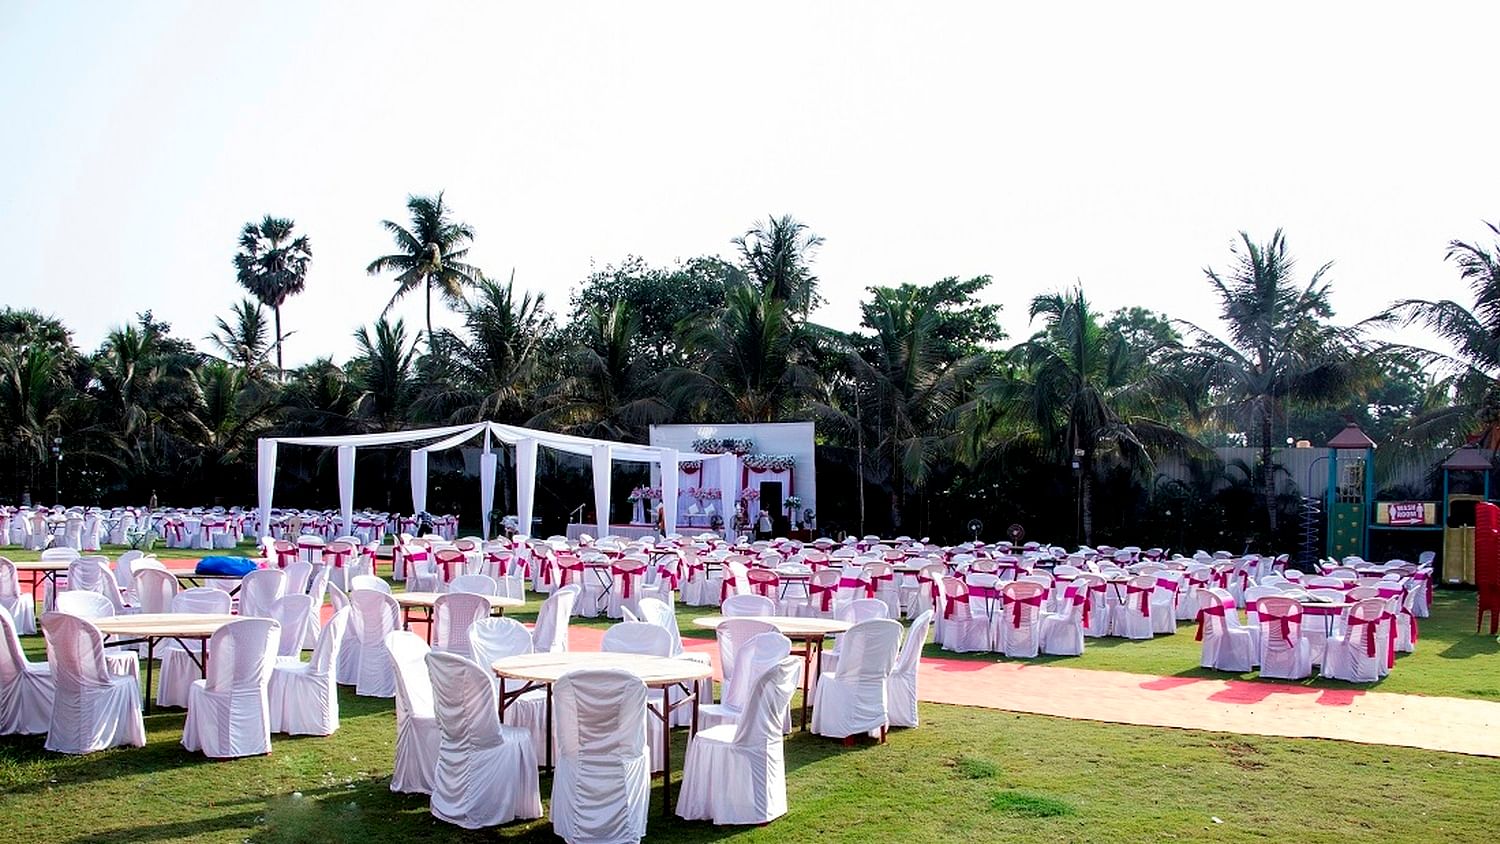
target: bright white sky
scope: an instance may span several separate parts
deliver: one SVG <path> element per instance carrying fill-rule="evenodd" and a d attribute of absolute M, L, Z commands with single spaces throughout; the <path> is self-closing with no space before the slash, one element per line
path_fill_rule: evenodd
<path fill-rule="evenodd" d="M 865 286 L 990 273 L 1011 335 L 1025 335 L 1028 298 L 1080 280 L 1101 311 L 1133 303 L 1205 323 L 1217 313 L 1201 268 L 1229 266 L 1229 245 L 1240 228 L 1263 240 L 1283 226 L 1305 273 L 1331 258 L 1340 319 L 1363 319 L 1395 297 L 1466 295 L 1443 251 L 1449 238 L 1484 239 L 1482 220 L 1500 220 L 1500 166 L 1496 166 L 1493 47 L 1500 5 L 1242 4 L 754 3 L 133 3 L 0 0 L 0 197 L 0 254 L 8 255 L 0 302 L 61 315 L 85 348 L 146 307 L 196 340 L 241 296 L 230 263 L 240 225 L 268 212 L 294 218 L 315 247 L 307 291 L 285 307 L 289 364 L 352 352 L 351 330 L 376 316 L 393 285 L 364 273 L 368 260 L 391 249 L 379 219 L 403 219 L 406 194 L 439 190 L 478 234 L 471 257 L 489 273 L 544 292 L 556 310 L 591 267 L 637 253 L 656 264 L 706 253 L 732 254 L 729 239 L 769 213 L 793 213 L 828 240 L 815 265 L 830 303 L 815 318 L 848 329 Z M 422 322 L 419 297 L 398 308 L 411 325 Z"/>

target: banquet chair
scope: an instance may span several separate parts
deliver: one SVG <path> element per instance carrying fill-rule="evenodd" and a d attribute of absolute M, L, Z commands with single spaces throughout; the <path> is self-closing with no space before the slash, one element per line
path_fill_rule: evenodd
<path fill-rule="evenodd" d="M 804 602 L 800 604 L 791 604 L 783 608 L 788 614 L 796 617 L 832 618 L 838 601 L 838 591 L 843 576 L 838 568 L 822 568 L 814 571 L 808 581 L 807 594 Z"/>
<path fill-rule="evenodd" d="M 554 685 L 555 723 L 558 751 L 550 802 L 553 831 L 567 842 L 635 842 L 645 837 L 650 794 L 651 766 L 646 741 L 648 731 L 647 688 L 637 676 L 620 669 L 587 669 L 566 673 Z"/>
<path fill-rule="evenodd" d="M 1110 610 L 1110 635 L 1135 640 L 1144 640 L 1153 638 L 1151 602 L 1156 586 L 1156 576 L 1136 576 L 1123 583 L 1124 593 L 1124 602 L 1111 600 L 1109 604 Z"/>
<path fill-rule="evenodd" d="M 746 575 L 752 595 L 765 598 L 772 603 L 772 614 L 781 614 L 779 598 L 782 584 L 782 577 L 777 571 L 765 568 L 752 568 L 747 570 Z M 731 596 L 729 600 L 733 600 L 736 596 Z"/>
<path fill-rule="evenodd" d="M 135 564 L 146 556 L 141 550 L 131 549 L 124 552 L 116 559 L 114 573 L 117 585 L 125 591 L 127 601 L 131 601 L 134 584 Z"/>
<path fill-rule="evenodd" d="M 571 585 L 558 588 L 542 603 L 532 630 L 533 648 L 536 653 L 568 651 L 569 628 L 573 605 L 577 600 L 582 588 L 575 585 Z"/>
<path fill-rule="evenodd" d="M 941 649 L 957 652 L 983 652 L 993 650 L 991 620 L 986 611 L 987 603 L 983 598 L 971 597 L 969 588 L 965 582 L 954 577 L 944 577 L 933 582 L 938 593 L 937 602 L 940 608 L 936 637 Z"/>
<path fill-rule="evenodd" d="M 676 616 L 671 604 L 656 598 L 641 598 L 640 603 L 640 620 L 655 624 L 668 630 L 671 646 L 670 656 L 700 662 L 711 667 L 712 660 L 708 653 L 687 651 L 684 647 Z M 699 703 L 712 702 L 713 680 L 710 675 L 697 682 L 695 690 Z M 672 716 L 672 726 L 690 726 L 692 722 L 691 707 L 682 706 L 673 709 Z M 673 688 L 668 692 L 675 704 L 685 694 L 681 689 Z"/>
<path fill-rule="evenodd" d="M 345 626 L 335 666 L 335 677 L 338 685 L 355 685 L 358 677 L 359 655 L 359 639 L 353 631 L 352 608 L 349 623 Z M 334 613 L 351 606 L 347 593 L 330 583 L 328 587 L 329 602 Z"/>
<path fill-rule="evenodd" d="M 145 747 L 145 728 L 140 706 L 141 690 L 137 676 L 113 674 L 106 666 L 102 633 L 86 619 L 58 612 L 44 614 L 41 624 L 45 634 L 48 663 L 54 686 L 54 700 L 48 724 L 45 750 L 70 754 L 84 754 L 117 746 Z"/>
<path fill-rule="evenodd" d="M 181 590 L 177 577 L 166 571 L 148 568 L 144 568 L 135 572 L 133 585 L 131 591 L 135 596 L 135 607 L 139 612 L 153 614 L 170 612 L 172 600 Z"/>
<path fill-rule="evenodd" d="M 1238 616 L 1232 595 L 1226 590 L 1211 588 L 1199 591 L 1199 624 L 1196 638 L 1202 642 L 1200 665 L 1205 668 L 1236 673 L 1244 673 L 1253 670 L 1256 658 L 1249 632 L 1238 625 Z"/>
<path fill-rule="evenodd" d="M 1177 571 L 1158 569 L 1150 574 L 1155 580 L 1155 587 L 1150 598 L 1150 616 L 1153 635 L 1175 635 L 1184 582 L 1183 572 Z"/>
<path fill-rule="evenodd" d="M 1387 614 L 1386 603 L 1378 599 L 1369 599 L 1356 604 L 1346 612 L 1344 630 L 1328 637 L 1321 672 L 1324 677 L 1358 683 L 1371 683 L 1379 680 L 1384 663 L 1379 643 L 1381 631 L 1380 624 Z"/>
<path fill-rule="evenodd" d="M 753 638 L 765 632 L 776 632 L 776 628 L 769 623 L 749 618 L 730 618 L 719 624 L 714 631 L 719 655 L 720 675 L 722 679 L 720 692 L 722 696 L 728 684 L 732 682 L 737 668 L 739 651 Z"/>
<path fill-rule="evenodd" d="M 610 585 L 607 594 L 604 598 L 606 615 L 611 618 L 622 618 L 622 608 L 628 608 L 638 615 L 639 601 L 646 594 L 646 584 L 647 562 L 643 559 L 634 559 L 626 558 L 613 563 L 607 568 L 595 569 L 601 577 L 607 577 Z M 660 593 L 653 589 L 650 594 L 655 595 Z"/>
<path fill-rule="evenodd" d="M 435 716 L 432 685 L 426 659 L 431 650 L 419 635 L 407 631 L 392 631 L 377 646 L 394 667 L 395 685 L 396 735 L 394 750 L 394 769 L 389 790 L 395 792 L 432 794 L 440 736 Z"/>
<path fill-rule="evenodd" d="M 272 603 L 268 617 L 277 621 L 280 626 L 278 642 L 275 651 L 275 656 L 299 659 L 306 630 L 307 621 L 312 609 L 312 598 L 305 594 L 286 594 Z"/>
<path fill-rule="evenodd" d="M 791 649 L 791 639 L 773 630 L 755 635 L 738 649 L 736 670 L 732 680 L 725 680 L 722 702 L 701 704 L 699 708 L 699 730 L 725 724 L 733 724 L 743 716 L 752 692 L 764 672 L 788 657 Z"/>
<path fill-rule="evenodd" d="M 387 634 L 399 630 L 401 625 L 400 607 L 390 595 L 373 590 L 355 589 L 349 596 L 352 612 L 351 624 L 359 644 L 356 695 L 389 698 L 395 695 L 396 683 L 390 656 L 381 645 Z"/>
<path fill-rule="evenodd" d="M 993 638 L 997 650 L 1009 658 L 1036 658 L 1040 648 L 1040 630 L 1044 604 L 1049 590 L 1040 584 L 1023 580 L 1018 580 L 1005 584 L 1001 591 L 1002 600 L 1000 612 L 993 620 L 995 627 Z"/>
<path fill-rule="evenodd" d="M 10 615 L 18 632 L 23 635 L 32 635 L 36 633 L 35 606 L 33 595 L 29 590 L 24 592 L 20 588 L 18 573 L 14 563 L 6 558 L 0 556 L 0 608 L 4 608 Z"/>
<path fill-rule="evenodd" d="M 321 570 L 329 572 L 329 581 L 345 589 L 360 553 L 360 548 L 357 542 L 351 542 L 344 540 L 336 540 L 324 546 L 321 556 Z"/>
<path fill-rule="evenodd" d="M 497 582 L 494 578 L 484 574 L 465 574 L 454 578 L 449 587 L 449 593 L 468 593 L 482 595 L 495 595 L 499 594 Z"/>
<path fill-rule="evenodd" d="M 116 617 L 115 608 L 106 597 L 96 592 L 77 590 L 69 590 L 58 594 L 56 612 L 70 615 L 87 620 Z M 139 657 L 135 651 L 106 645 L 104 653 L 106 663 L 113 674 L 139 677 Z"/>
<path fill-rule="evenodd" d="M 47 732 L 53 709 L 54 685 L 50 666 L 46 663 L 33 663 L 28 660 L 22 648 L 12 616 L 4 607 L 0 607 L 0 650 L 0 735 L 19 734 L 39 734 Z"/>
<path fill-rule="evenodd" d="M 912 621 L 891 673 L 886 682 L 888 719 L 890 726 L 916 728 L 919 724 L 918 701 L 918 666 L 934 616 L 933 610 L 926 610 Z"/>
<path fill-rule="evenodd" d="M 238 614 L 243 617 L 253 617 L 268 618 L 274 601 L 286 593 L 287 577 L 282 569 L 257 569 L 246 574 L 241 580 L 238 598 Z"/>
<path fill-rule="evenodd" d="M 160 661 L 157 684 L 156 701 L 158 706 L 183 707 L 187 705 L 191 684 L 203 676 L 199 663 L 181 642 L 170 639 L 156 646 L 155 655 Z M 228 615 L 232 598 L 227 592 L 211 587 L 198 587 L 179 591 L 171 600 L 170 613 L 215 614 Z"/>
<path fill-rule="evenodd" d="M 1301 634 L 1304 611 L 1298 602 L 1290 598 L 1278 596 L 1265 596 L 1257 599 L 1258 657 L 1261 678 L 1302 679 L 1310 676 L 1312 668 L 1310 643 Z"/>
<path fill-rule="evenodd" d="M 221 627 L 212 634 L 208 647 L 212 657 L 207 666 L 205 679 L 194 681 L 189 690 L 186 720 L 183 729 L 182 746 L 190 752 L 201 752 L 212 758 L 228 758 L 271 753 L 270 736 L 271 726 L 267 689 L 276 661 L 277 640 L 282 634 L 279 623 L 271 618 L 240 618 Z M 301 627 L 292 633 L 294 642 Z"/>
<path fill-rule="evenodd" d="M 523 625 L 513 619 L 501 617 L 485 619 L 475 623 L 468 633 L 474 661 L 487 670 L 491 683 L 498 686 L 500 679 L 487 669 L 500 659 L 532 653 L 533 645 L 531 634 Z M 506 723 L 526 729 L 529 733 L 536 758 L 545 758 L 547 695 L 542 689 L 532 689 L 512 698 L 507 707 L 504 718 Z"/>
<path fill-rule="evenodd" d="M 302 649 L 306 650 L 315 647 L 323 626 L 322 608 L 327 598 L 330 583 L 328 567 L 323 567 L 314 573 L 306 594 L 311 598 L 310 612 L 304 625 L 302 640 Z"/>
<path fill-rule="evenodd" d="M 300 561 L 288 564 L 283 570 L 285 577 L 285 584 L 283 590 L 284 595 L 303 594 L 307 592 L 315 567 L 310 563 Z M 320 572 L 326 571 L 326 566 L 320 565 L 315 568 Z"/>
<path fill-rule="evenodd" d="M 1085 614 L 1092 620 L 1093 610 L 1088 576 L 1080 575 L 1064 591 L 1057 612 L 1042 612 L 1037 631 L 1040 654 L 1082 656 L 1085 646 Z"/>
<path fill-rule="evenodd" d="M 351 579 L 349 591 L 362 590 L 369 590 L 381 592 L 388 595 L 393 593 L 389 583 L 380 577 L 369 575 L 357 575 Z M 424 591 L 413 588 L 407 591 Z"/>
<path fill-rule="evenodd" d="M 490 606 L 487 596 L 470 593 L 447 592 L 438 596 L 434 603 L 432 619 L 433 635 L 432 649 L 437 652 L 457 654 L 466 658 L 472 658 L 468 634 L 469 629 L 477 622 L 489 618 Z"/>
<path fill-rule="evenodd" d="M 894 619 L 900 619 L 902 608 L 900 583 L 895 574 L 893 566 L 887 562 L 865 564 L 860 576 L 866 585 L 865 597 L 882 601 L 887 605 L 889 611 L 886 617 Z"/>
<path fill-rule="evenodd" d="M 785 656 L 757 672 L 739 717 L 735 721 L 701 729 L 688 745 L 677 809 L 678 816 L 691 820 L 708 820 L 717 825 L 765 824 L 787 813 L 783 728 L 783 720 L 796 685 L 800 660 Z"/>
<path fill-rule="evenodd" d="M 600 646 L 600 652 L 624 653 L 662 657 L 668 657 L 671 653 L 670 635 L 660 626 L 646 622 L 623 622 L 611 626 L 605 633 Z M 667 749 L 662 746 L 660 735 L 656 729 L 649 729 L 647 738 L 651 754 L 651 769 L 652 773 L 665 769 L 665 754 Z M 666 717 L 665 689 L 650 689 L 647 694 L 648 706 L 655 712 L 646 722 L 653 728 L 659 724 L 657 716 Z"/>
<path fill-rule="evenodd" d="M 853 624 L 872 619 L 891 618 L 889 606 L 884 600 L 869 598 L 860 598 L 838 608 L 835 619 Z M 823 671 L 836 671 L 839 657 L 838 647 L 841 635 L 834 634 L 832 647 L 824 650 L 821 656 Z"/>
<path fill-rule="evenodd" d="M 500 723 L 495 689 L 486 671 L 465 657 L 454 653 L 429 652 L 426 657 L 439 736 L 429 809 L 434 817 L 466 829 L 477 829 L 542 816 L 536 755 L 527 730 Z"/>
<path fill-rule="evenodd" d="M 933 582 L 947 575 L 947 568 L 942 562 L 924 564 L 915 576 L 911 577 L 909 581 L 903 584 L 902 602 L 909 616 L 913 617 L 929 610 L 935 614 L 942 608 L 935 606 L 933 599 L 934 589 Z"/>
<path fill-rule="evenodd" d="M 860 733 L 878 733 L 883 744 L 888 723 L 886 683 L 894 668 L 902 630 L 898 622 L 888 619 L 874 619 L 854 625 L 843 637 L 839 671 L 822 673 L 815 690 L 811 730 L 818 735 L 849 739 Z"/>
<path fill-rule="evenodd" d="M 336 682 L 336 670 L 340 647 L 352 611 L 346 607 L 336 612 L 320 632 L 309 661 L 304 663 L 298 658 L 278 658 L 267 687 L 271 732 L 296 735 L 331 735 L 339 728 L 339 712 Z"/>
<path fill-rule="evenodd" d="M 751 594 L 734 594 L 725 599 L 721 606 L 721 615 L 735 617 L 772 616 L 777 615 L 774 600 L 761 595 Z"/>

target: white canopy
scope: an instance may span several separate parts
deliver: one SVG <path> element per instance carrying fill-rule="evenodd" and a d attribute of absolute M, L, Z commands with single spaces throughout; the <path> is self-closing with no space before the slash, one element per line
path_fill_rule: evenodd
<path fill-rule="evenodd" d="M 610 473 L 614 461 L 646 462 L 673 469 L 661 472 L 666 524 L 671 531 L 677 525 L 677 465 L 684 461 L 704 461 L 705 467 L 718 461 L 723 499 L 732 502 L 738 494 L 737 465 L 733 455 L 705 455 L 673 449 L 595 439 L 488 422 L 429 428 L 387 433 L 334 436 L 261 438 L 258 442 L 258 502 L 261 530 L 269 533 L 269 516 L 272 505 L 278 444 L 338 448 L 340 506 L 345 534 L 352 531 L 354 464 L 355 450 L 361 446 L 386 446 L 422 443 L 410 451 L 413 511 L 421 512 L 426 510 L 428 454 L 460 446 L 482 435 L 483 441 L 480 464 L 481 514 L 484 537 L 490 536 L 489 514 L 493 504 L 498 459 L 492 452 L 493 441 L 516 447 L 517 515 L 521 532 L 529 533 L 533 513 L 538 446 L 590 458 L 593 467 L 597 526 L 600 537 L 609 533 Z M 726 536 L 733 527 L 726 518 Z"/>

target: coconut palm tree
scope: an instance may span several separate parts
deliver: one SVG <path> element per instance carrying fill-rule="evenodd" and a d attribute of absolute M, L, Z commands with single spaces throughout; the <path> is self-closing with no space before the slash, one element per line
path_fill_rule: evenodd
<path fill-rule="evenodd" d="M 1454 350 L 1451 354 L 1397 344 L 1387 345 L 1383 351 L 1430 366 L 1444 376 L 1437 386 L 1445 396 L 1430 409 L 1417 414 L 1405 425 L 1404 435 L 1416 442 L 1456 444 L 1476 432 L 1487 448 L 1500 447 L 1500 226 L 1486 223 L 1496 242 L 1488 247 L 1476 242 L 1451 241 L 1446 257 L 1458 267 L 1460 277 L 1468 282 L 1474 302 L 1470 307 L 1451 300 L 1408 299 L 1397 302 L 1370 322 L 1416 326 L 1430 330 Z"/>
<path fill-rule="evenodd" d="M 220 352 L 224 359 L 238 367 L 239 371 L 251 380 L 259 379 L 265 366 L 268 349 L 266 324 L 262 308 L 254 299 L 245 299 L 233 307 L 228 319 L 221 317 L 216 320 L 216 331 L 206 339 Z"/>
<path fill-rule="evenodd" d="M 403 321 L 398 319 L 394 324 L 382 318 L 375 323 L 373 334 L 368 327 L 362 327 L 353 334 L 360 354 L 350 363 L 352 379 L 360 391 L 354 410 L 355 416 L 364 421 L 367 427 L 382 431 L 394 430 L 406 421 L 415 392 L 413 378 L 413 365 L 416 355 L 416 341 L 408 339 Z"/>
<path fill-rule="evenodd" d="M 1131 365 L 1137 358 L 1122 338 L 1106 330 L 1079 287 L 1071 291 L 1034 297 L 1030 307 L 1030 318 L 1042 317 L 1046 324 L 1034 336 L 1009 352 L 1003 371 L 981 387 L 981 399 L 970 416 L 970 458 L 975 458 L 996 444 L 1027 440 L 1038 450 L 1073 467 L 1078 479 L 1080 539 L 1092 543 L 1094 472 L 1099 461 L 1106 453 L 1145 475 L 1153 465 L 1153 451 L 1193 449 L 1196 444 L 1170 427 L 1145 415 L 1164 386 Z"/>
<path fill-rule="evenodd" d="M 282 345 L 286 336 L 282 330 L 280 307 L 291 296 L 301 292 L 305 288 L 306 276 L 313 255 L 307 235 L 294 236 L 294 221 L 288 218 L 276 218 L 267 214 L 260 223 L 246 223 L 241 232 L 239 242 L 240 250 L 233 258 L 238 282 L 264 305 L 271 308 L 274 313 L 276 361 L 278 371 L 283 369 Z"/>
<path fill-rule="evenodd" d="M 640 324 L 639 315 L 622 299 L 609 308 L 594 306 L 586 313 L 580 344 L 573 348 L 564 363 L 563 376 L 540 397 L 544 408 L 527 423 L 579 435 L 627 441 L 639 439 L 648 424 L 668 421 L 672 409 L 654 395 L 643 395 L 643 389 L 650 379 L 647 360 L 634 351 Z"/>
<path fill-rule="evenodd" d="M 377 258 L 368 265 L 367 272 L 371 275 L 394 271 L 397 289 L 381 313 L 383 319 L 401 298 L 420 287 L 425 290 L 425 311 L 429 349 L 433 341 L 432 296 L 434 287 L 452 304 L 461 305 L 465 288 L 478 282 L 482 274 L 474 267 L 463 262 L 475 233 L 468 224 L 451 220 L 450 210 L 444 203 L 444 194 L 440 192 L 432 197 L 409 195 L 407 205 L 410 216 L 410 228 L 390 220 L 382 221 L 382 226 L 392 235 L 397 252 Z"/>
<path fill-rule="evenodd" d="M 758 222 L 743 235 L 732 240 L 739 250 L 744 268 L 748 275 L 764 289 L 771 299 L 788 303 L 792 310 L 805 316 L 819 301 L 816 292 L 817 278 L 811 273 L 810 264 L 823 239 L 809 230 L 807 226 L 790 215 L 777 216 L 769 215 L 764 222 Z"/>
<path fill-rule="evenodd" d="M 669 369 L 662 375 L 662 389 L 669 402 L 688 418 L 744 422 L 769 422 L 785 419 L 795 411 L 816 380 L 815 374 L 806 364 L 812 338 L 804 325 L 790 311 L 787 302 L 774 297 L 768 289 L 748 284 L 730 289 L 723 310 L 690 322 L 684 330 L 684 345 L 689 351 L 690 366 Z"/>
<path fill-rule="evenodd" d="M 1281 229 L 1267 242 L 1259 245 L 1244 231 L 1232 251 L 1235 266 L 1225 274 L 1208 267 L 1203 271 L 1219 297 L 1226 336 L 1221 338 L 1191 323 L 1183 323 L 1193 344 L 1178 359 L 1209 387 L 1209 406 L 1200 410 L 1200 414 L 1237 427 L 1261 450 L 1262 466 L 1271 467 L 1275 423 L 1285 418 L 1288 402 L 1294 401 L 1314 406 L 1331 403 L 1352 395 L 1368 372 L 1366 359 L 1361 356 L 1358 329 L 1341 328 L 1326 322 L 1333 312 L 1328 298 L 1330 287 L 1323 277 L 1332 264 L 1324 264 L 1302 285 L 1294 281 L 1295 264 Z M 1269 535 L 1275 535 L 1278 526 L 1275 472 L 1261 472 Z"/>
<path fill-rule="evenodd" d="M 434 353 L 423 359 L 424 388 L 417 407 L 424 416 L 456 424 L 486 420 L 520 422 L 532 414 L 530 403 L 532 389 L 544 364 L 544 344 L 552 333 L 552 323 L 544 308 L 544 297 L 515 290 L 513 276 L 505 285 L 483 277 L 459 306 L 464 319 L 463 333 L 440 330 L 434 340 Z"/>

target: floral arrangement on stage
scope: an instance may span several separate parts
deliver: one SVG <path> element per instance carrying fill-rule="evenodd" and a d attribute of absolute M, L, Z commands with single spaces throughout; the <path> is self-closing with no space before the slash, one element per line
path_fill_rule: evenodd
<path fill-rule="evenodd" d="M 691 474 L 700 471 L 702 467 L 702 460 L 688 460 L 686 461 L 680 461 L 679 465 L 682 471 Z"/>
<path fill-rule="evenodd" d="M 691 497 L 699 501 L 722 500 L 722 491 L 717 488 L 710 488 L 697 487 L 687 490 Z"/>
<path fill-rule="evenodd" d="M 701 454 L 714 454 L 731 453 L 737 455 L 746 455 L 754 449 L 754 441 L 748 438 L 726 438 L 702 437 L 694 440 L 692 444 L 693 452 Z"/>
<path fill-rule="evenodd" d="M 644 486 L 639 486 L 632 489 L 627 499 L 628 501 L 649 500 L 656 500 L 661 498 L 662 494 L 660 488 Z"/>
<path fill-rule="evenodd" d="M 751 452 L 754 447 L 754 441 L 748 438 L 724 438 L 721 442 L 723 449 L 733 454 L 742 456 Z"/>
<path fill-rule="evenodd" d="M 796 461 L 795 456 L 790 454 L 752 454 L 744 457 L 743 462 L 746 467 L 753 470 L 779 472 L 794 468 Z"/>
<path fill-rule="evenodd" d="M 784 506 L 789 510 L 795 510 L 801 506 L 802 502 L 801 497 L 794 495 L 790 495 L 784 501 Z"/>
<path fill-rule="evenodd" d="M 702 437 L 694 440 L 692 444 L 692 449 L 695 453 L 704 454 L 719 454 L 724 453 L 726 449 L 718 438 L 710 437 Z"/>
<path fill-rule="evenodd" d="M 746 489 L 741 493 L 740 498 L 741 501 L 748 502 L 756 501 L 761 497 L 758 491 L 754 489 Z"/>

